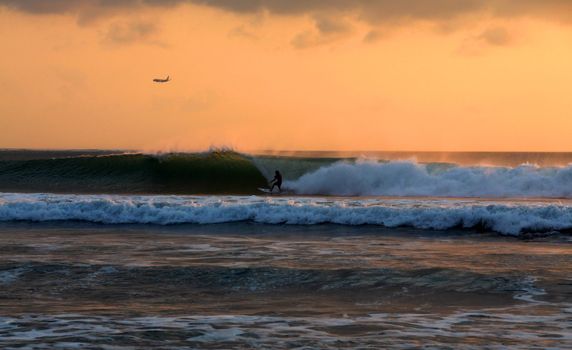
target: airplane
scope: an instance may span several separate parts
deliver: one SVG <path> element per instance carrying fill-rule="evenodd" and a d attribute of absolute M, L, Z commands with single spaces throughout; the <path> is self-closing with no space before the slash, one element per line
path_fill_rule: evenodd
<path fill-rule="evenodd" d="M 153 79 L 153 82 L 160 83 L 165 83 L 170 81 L 170 77 L 169 76 L 165 79 Z"/>

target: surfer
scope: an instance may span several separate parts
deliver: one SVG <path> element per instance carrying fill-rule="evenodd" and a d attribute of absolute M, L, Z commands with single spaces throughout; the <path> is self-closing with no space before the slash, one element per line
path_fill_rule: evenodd
<path fill-rule="evenodd" d="M 280 193 L 281 191 L 282 177 L 281 173 L 277 170 L 276 169 L 274 178 L 270 181 L 270 184 L 272 184 L 272 186 L 270 190 L 271 193 L 276 185 L 277 186 Z"/>

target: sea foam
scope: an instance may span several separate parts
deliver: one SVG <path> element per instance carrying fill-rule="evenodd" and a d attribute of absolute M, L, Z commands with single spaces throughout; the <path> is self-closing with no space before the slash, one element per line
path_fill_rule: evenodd
<path fill-rule="evenodd" d="M 422 229 L 445 230 L 455 228 L 478 228 L 503 234 L 516 235 L 526 232 L 545 232 L 572 229 L 572 204 L 541 201 L 495 201 L 448 199 L 402 199 L 380 198 L 373 199 L 347 198 L 263 197 L 251 196 L 136 196 L 21 194 L 0 194 L 0 221 L 80 221 L 109 224 L 208 224 L 247 221 L 268 224 L 297 224 L 310 225 L 326 223 L 348 225 L 377 225 L 387 227 L 412 227 Z"/>
<path fill-rule="evenodd" d="M 356 162 L 340 162 L 325 166 L 313 172 L 306 174 L 294 181 L 286 182 L 286 187 L 298 194 L 356 196 L 427 196 L 450 197 L 533 197 L 572 198 L 572 166 L 557 168 L 543 168 L 530 165 L 522 165 L 514 168 L 477 166 L 471 167 L 464 167 L 445 164 L 419 164 L 412 162 L 394 162 L 358 161 Z"/>

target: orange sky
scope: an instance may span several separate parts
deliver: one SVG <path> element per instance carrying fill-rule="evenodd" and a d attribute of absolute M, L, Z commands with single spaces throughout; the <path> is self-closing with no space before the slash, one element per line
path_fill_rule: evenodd
<path fill-rule="evenodd" d="M 162 6 L 151 0 L 117 0 L 113 6 L 97 0 L 0 0 L 0 147 L 33 148 L 122 148 L 146 150 L 193 150 L 226 145 L 237 149 L 513 151 L 572 151 L 572 17 L 572 2 L 560 0 L 482 0 L 483 6 L 461 8 L 452 0 L 435 0 L 431 8 L 418 0 L 396 3 L 382 0 L 370 9 L 367 1 L 322 1 L 236 0 L 168 1 Z M 168 75 L 174 80 L 167 84 L 153 84 L 151 79 Z"/>

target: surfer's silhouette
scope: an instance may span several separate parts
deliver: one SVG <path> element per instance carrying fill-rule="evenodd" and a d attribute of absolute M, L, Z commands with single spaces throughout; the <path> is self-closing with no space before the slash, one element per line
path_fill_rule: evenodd
<path fill-rule="evenodd" d="M 270 181 L 270 184 L 272 184 L 272 186 L 270 190 L 271 193 L 276 185 L 277 188 L 278 187 L 279 192 L 281 192 L 282 177 L 281 173 L 277 170 L 276 169 L 274 178 Z"/>

